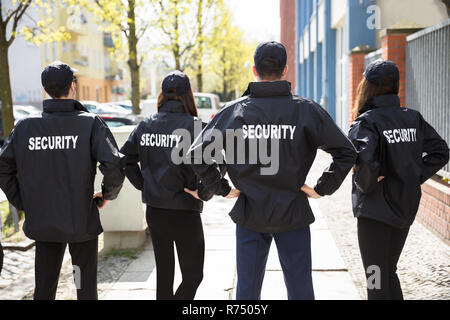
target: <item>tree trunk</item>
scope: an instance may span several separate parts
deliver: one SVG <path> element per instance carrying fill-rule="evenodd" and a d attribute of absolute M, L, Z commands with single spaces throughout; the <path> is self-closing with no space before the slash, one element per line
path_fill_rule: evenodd
<path fill-rule="evenodd" d="M 222 61 L 222 75 L 223 93 L 222 91 L 223 98 L 222 96 L 223 101 L 227 101 L 228 97 L 227 96 L 227 89 L 228 91 L 227 85 L 227 81 L 226 76 L 227 78 L 226 60 L 226 55 L 225 48 L 223 48 L 221 61 Z"/>
<path fill-rule="evenodd" d="M 174 57 L 175 61 L 175 70 L 177 70 L 184 71 L 182 70 L 181 69 L 181 64 L 180 60 L 179 51 L 177 51 L 176 48 L 173 52 Z"/>
<path fill-rule="evenodd" d="M 200 62 L 198 66 L 197 80 L 198 92 L 203 92 L 203 72 L 202 63 Z"/>
<path fill-rule="evenodd" d="M 8 52 L 8 46 L 5 41 L 0 40 L 0 94 L 1 104 L 2 122 L 3 126 L 2 130 L 3 138 L 6 139 L 11 132 L 14 126 L 13 106 L 11 86 L 10 79 L 9 67 Z M 4 35 L 0 35 L 0 37 L 4 38 Z"/>
<path fill-rule="evenodd" d="M 135 20 L 135 7 L 136 5 L 135 0 L 128 0 L 128 18 L 129 34 L 128 38 L 129 54 L 128 65 L 130 69 L 131 81 L 131 93 L 132 109 L 134 114 L 140 114 L 141 110 L 140 109 L 140 67 L 138 62 L 137 45 L 136 27 Z"/>
<path fill-rule="evenodd" d="M 179 33 L 179 17 L 178 13 L 175 14 L 174 33 L 174 40 L 173 53 L 175 61 L 175 69 L 177 70 L 184 71 L 182 70 L 181 69 L 181 61 L 180 52 Z"/>
<path fill-rule="evenodd" d="M 198 44 L 198 51 L 197 72 L 197 76 L 196 74 L 197 80 L 198 92 L 203 92 L 203 41 L 204 43 L 203 34 L 203 28 L 202 24 L 203 20 L 203 0 L 199 0 L 198 7 L 197 16 L 197 20 Z"/>

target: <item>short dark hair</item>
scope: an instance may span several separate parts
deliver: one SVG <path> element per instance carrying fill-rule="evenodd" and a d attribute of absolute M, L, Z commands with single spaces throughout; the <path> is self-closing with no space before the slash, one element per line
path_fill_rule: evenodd
<path fill-rule="evenodd" d="M 54 99 L 55 99 L 68 96 L 72 83 L 72 81 L 69 85 L 63 86 L 62 87 L 61 83 L 55 82 L 51 82 L 47 83 L 44 88 L 47 93 Z"/>
<path fill-rule="evenodd" d="M 277 59 L 270 57 L 266 57 L 260 61 L 255 65 L 258 75 L 262 78 L 272 77 L 281 78 L 281 77 L 286 66 L 281 64 Z"/>

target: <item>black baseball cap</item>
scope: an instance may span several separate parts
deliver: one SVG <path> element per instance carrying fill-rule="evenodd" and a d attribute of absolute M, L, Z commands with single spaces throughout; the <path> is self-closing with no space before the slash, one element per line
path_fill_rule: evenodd
<path fill-rule="evenodd" d="M 44 88 L 50 84 L 56 84 L 60 87 L 66 87 L 70 85 L 74 80 L 74 74 L 78 71 L 72 68 L 67 64 L 60 61 L 55 61 L 44 69 L 41 75 L 41 82 Z"/>
<path fill-rule="evenodd" d="M 185 94 L 189 91 L 191 87 L 189 78 L 186 74 L 177 70 L 172 72 L 165 76 L 162 83 L 162 91 L 165 96 L 170 97 L 181 96 Z"/>
<path fill-rule="evenodd" d="M 363 74 L 366 79 L 371 83 L 380 86 L 386 84 L 383 80 L 388 78 L 392 80 L 391 82 L 398 82 L 400 77 L 399 72 L 397 65 L 393 62 L 389 60 L 378 59 L 368 65 L 364 73 Z"/>
<path fill-rule="evenodd" d="M 270 41 L 268 42 L 264 42 L 258 45 L 255 51 L 254 58 L 254 62 L 256 66 L 265 58 L 269 57 L 278 60 L 280 64 L 280 67 L 285 67 L 287 62 L 287 56 L 286 49 L 284 45 L 278 42 L 274 41 Z"/>

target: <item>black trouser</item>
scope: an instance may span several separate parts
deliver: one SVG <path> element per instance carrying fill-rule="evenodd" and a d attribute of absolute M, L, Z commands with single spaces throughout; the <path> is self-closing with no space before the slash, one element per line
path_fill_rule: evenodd
<path fill-rule="evenodd" d="M 3 265 L 3 261 L 4 257 L 3 248 L 0 242 L 0 275 L 2 270 Z"/>
<path fill-rule="evenodd" d="M 408 234 L 409 228 L 396 228 L 380 222 L 370 219 L 358 218 L 358 238 L 361 255 L 367 279 L 367 292 L 369 300 L 402 300 L 403 296 L 399 279 L 397 275 L 397 264 L 406 240 Z M 378 277 L 377 269 L 380 272 Z"/>
<path fill-rule="evenodd" d="M 65 243 L 44 242 L 36 241 L 35 272 L 35 285 L 34 300 L 53 300 L 55 299 L 62 262 L 67 244 Z M 97 274 L 98 252 L 98 238 L 95 239 L 79 243 L 69 243 L 69 248 L 74 268 L 74 279 L 77 286 L 77 298 L 80 300 L 98 300 L 97 287 Z"/>
<path fill-rule="evenodd" d="M 147 206 L 147 220 L 151 235 L 155 255 L 157 276 L 157 300 L 170 300 L 174 299 L 189 300 L 194 299 L 197 289 L 203 278 L 204 253 L 205 249 L 203 229 L 200 213 L 194 211 L 161 209 Z M 173 291 L 175 261 L 174 254 L 174 242 L 176 246 L 182 278 L 182 282 L 174 295 Z"/>

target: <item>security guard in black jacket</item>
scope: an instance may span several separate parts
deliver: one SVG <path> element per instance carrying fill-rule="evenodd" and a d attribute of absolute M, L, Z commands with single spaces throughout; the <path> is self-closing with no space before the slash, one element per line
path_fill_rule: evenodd
<path fill-rule="evenodd" d="M 43 101 L 43 115 L 24 119 L 17 124 L 0 152 L 0 186 L 11 203 L 18 209 L 25 211 L 25 222 L 23 228 L 26 236 L 36 241 L 35 278 L 35 299 L 55 299 L 60 270 L 67 242 L 71 254 L 78 299 L 97 299 L 97 271 L 98 235 L 102 232 L 97 205 L 101 208 L 109 201 L 116 198 L 122 186 L 124 175 L 120 156 L 114 138 L 104 122 L 97 116 L 90 113 L 77 101 L 72 99 L 75 93 L 74 70 L 64 63 L 54 62 L 42 71 L 42 86 L 53 99 Z M 94 184 L 97 162 L 103 175 L 102 191 L 94 195 Z"/>
<path fill-rule="evenodd" d="M 151 234 L 157 269 L 157 300 L 181 299 L 190 301 L 195 297 L 196 291 L 202 280 L 204 256 L 204 237 L 200 213 L 203 209 L 203 200 L 208 200 L 214 195 L 202 185 L 189 165 L 185 164 L 182 155 L 183 150 L 187 151 L 195 135 L 201 132 L 204 124 L 197 118 L 197 110 L 189 79 L 185 73 L 175 71 L 168 74 L 162 82 L 162 91 L 158 98 L 158 112 L 143 120 L 131 134 L 128 140 L 121 149 L 126 161 L 126 176 L 135 187 L 142 191 L 142 200 L 147 206 L 147 220 Z M 173 292 L 174 270 L 174 242 L 176 245 L 182 276 L 182 282 L 174 294 Z M 219 182 L 226 196 L 231 190 L 222 170 Z M 185 192 L 184 189 L 197 191 L 201 199 L 195 199 Z"/>
<path fill-rule="evenodd" d="M 240 191 L 240 196 L 229 215 L 237 225 L 237 268 L 238 276 L 236 299 L 259 299 L 268 254 L 272 238 L 275 240 L 284 274 L 289 299 L 314 299 L 311 272 L 310 224 L 314 222 L 314 216 L 309 204 L 308 197 L 316 198 L 331 194 L 337 190 L 356 160 L 356 152 L 352 144 L 336 125 L 326 111 L 313 101 L 292 95 L 290 83 L 281 79 L 287 71 L 285 46 L 276 42 L 265 42 L 257 47 L 254 57 L 255 66 L 253 70 L 258 82 L 250 83 L 244 97 L 230 103 L 212 119 L 192 146 L 189 155 L 195 159 L 202 153 L 196 149 L 222 145 L 226 155 L 227 171 L 235 187 Z M 303 184 L 316 156 L 317 149 L 321 149 L 333 155 L 333 162 L 320 178 L 313 189 Z M 194 171 L 199 175 L 205 186 L 216 194 L 225 194 L 220 183 L 220 174 L 216 167 L 217 160 L 214 164 L 193 164 Z"/>
<path fill-rule="evenodd" d="M 354 215 L 358 218 L 358 239 L 364 267 L 368 278 L 367 289 L 369 299 L 403 299 L 402 292 L 396 270 L 396 266 L 406 240 L 409 229 L 415 218 L 421 197 L 421 185 L 449 161 L 449 150 L 447 144 L 417 111 L 401 107 L 398 95 L 399 87 L 399 72 L 397 67 L 392 61 L 378 60 L 368 66 L 358 90 L 354 111 L 355 120 L 350 129 L 349 136 L 358 151 L 358 159 L 354 169 L 352 198 Z"/>

